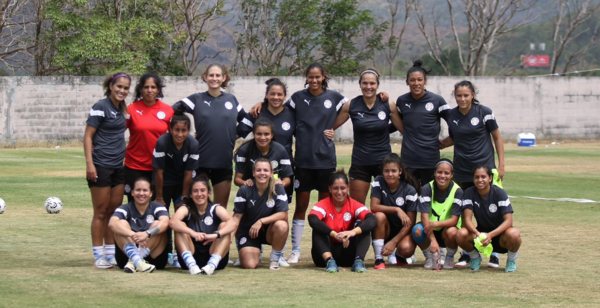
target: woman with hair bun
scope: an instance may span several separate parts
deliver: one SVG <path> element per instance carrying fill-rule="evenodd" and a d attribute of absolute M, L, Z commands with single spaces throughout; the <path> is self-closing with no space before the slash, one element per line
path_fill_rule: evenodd
<path fill-rule="evenodd" d="M 134 97 L 134 102 L 128 106 L 128 114 L 127 125 L 130 135 L 125 157 L 125 192 L 129 202 L 133 200 L 131 194 L 133 183 L 137 178 L 143 177 L 151 179 L 153 170 L 152 164 L 153 154 L 153 150 L 159 137 L 168 131 L 169 123 L 173 114 L 173 110 L 170 105 L 166 104 L 159 99 L 164 97 L 162 90 L 165 86 L 161 78 L 156 73 L 148 73 L 141 76 L 135 88 Z"/>
<path fill-rule="evenodd" d="M 109 269 L 116 265 L 115 254 L 115 242 L 113 232 L 108 227 L 109 220 L 115 209 L 122 204 L 125 179 L 123 164 L 126 148 L 125 136 L 127 111 L 125 100 L 129 93 L 132 78 L 124 73 L 118 73 L 105 76 L 103 86 L 105 97 L 93 105 L 89 113 L 83 141 L 86 164 L 86 176 L 91 195 L 94 212 L 91 227 L 94 262 L 95 267 L 101 269 Z"/>

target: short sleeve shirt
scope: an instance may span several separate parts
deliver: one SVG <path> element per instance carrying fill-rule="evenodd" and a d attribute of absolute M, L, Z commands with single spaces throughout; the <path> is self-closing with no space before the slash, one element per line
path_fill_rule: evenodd
<path fill-rule="evenodd" d="M 289 155 L 290 159 L 292 158 L 292 153 L 293 137 L 295 136 L 296 128 L 296 121 L 295 112 L 286 104 L 280 114 L 274 115 L 268 110 L 267 106 L 268 104 L 263 103 L 263 106 L 258 118 L 266 118 L 273 122 L 275 128 L 274 135 L 275 136 L 274 140 L 283 145 Z M 256 120 L 251 114 L 247 114 L 242 121 L 237 127 L 237 132 L 238 136 L 245 138 L 253 131 Z"/>
<path fill-rule="evenodd" d="M 122 220 L 127 220 L 133 232 L 140 232 L 147 231 L 153 222 L 163 216 L 170 217 L 167 208 L 163 205 L 157 202 L 151 201 L 144 213 L 140 213 L 136 207 L 134 201 L 130 202 L 131 203 L 124 204 L 117 208 L 112 216 L 117 217 Z"/>
<path fill-rule="evenodd" d="M 129 142 L 126 149 L 125 162 L 125 166 L 134 170 L 149 171 L 153 171 L 152 162 L 153 157 L 152 155 L 154 148 L 159 137 L 167 132 L 169 124 L 174 112 L 171 106 L 159 100 L 152 106 L 147 106 L 141 99 L 128 106 L 128 111 L 129 119 L 127 119 L 127 126 L 130 133 Z"/>
<path fill-rule="evenodd" d="M 423 186 L 421 190 L 421 196 L 419 197 L 419 201 L 417 209 L 418 212 L 421 213 L 431 214 L 431 209 L 432 195 L 435 195 L 436 202 L 440 203 L 444 203 L 449 196 L 449 194 L 456 183 L 452 182 L 451 183 L 446 192 L 445 196 L 438 192 L 432 193 L 432 188 L 429 183 Z M 463 192 L 461 188 L 457 188 L 457 189 L 453 197 L 453 201 L 451 209 L 451 215 L 456 216 L 462 215 L 462 202 Z"/>
<path fill-rule="evenodd" d="M 243 215 L 238 228 L 238 236 L 246 236 L 253 224 L 260 219 L 267 217 L 280 212 L 285 212 L 289 210 L 288 203 L 288 198 L 283 185 L 275 184 L 276 196 L 269 196 L 268 192 L 264 192 L 262 196 L 259 195 L 256 185 L 250 186 L 241 186 L 234 200 L 235 205 L 233 212 Z"/>
<path fill-rule="evenodd" d="M 494 149 L 491 136 L 491 132 L 495 131 L 498 127 L 494 114 L 490 108 L 474 103 L 468 113 L 464 115 L 460 112 L 458 107 L 451 110 L 448 114 L 448 124 L 450 137 L 454 140 L 454 167 L 455 173 L 454 177 L 457 181 L 466 182 L 472 182 L 472 169 L 477 165 L 482 164 L 490 168 L 495 168 L 494 155 Z"/>
<path fill-rule="evenodd" d="M 193 115 L 196 132 L 196 138 L 199 143 L 199 153 L 202 159 L 199 163 L 198 167 L 215 169 L 232 169 L 233 153 L 236 137 L 236 124 L 243 119 L 245 113 L 235 96 L 229 93 L 223 93 L 217 97 L 213 97 L 206 92 L 194 94 L 176 103 L 173 107 L 176 108 L 178 104 L 184 104 L 187 112 Z"/>
<path fill-rule="evenodd" d="M 240 173 L 243 174 L 243 179 L 245 180 L 253 178 L 252 173 L 254 162 L 259 158 L 265 158 L 269 160 L 274 174 L 278 174 L 279 178 L 282 179 L 286 177 L 291 177 L 294 173 L 291 165 L 291 161 L 285 148 L 280 144 L 272 140 L 269 152 L 265 155 L 262 154 L 253 142 L 246 143 L 240 147 L 236 155 L 236 165 L 235 169 L 236 173 Z"/>
<path fill-rule="evenodd" d="M 296 119 L 296 146 L 295 161 L 298 167 L 308 169 L 330 169 L 336 167 L 336 154 L 334 142 L 324 135 L 324 130 L 333 128 L 333 125 L 341 107 L 349 100 L 338 92 L 330 90 L 326 90 L 316 97 L 312 95 L 308 89 L 294 93 L 288 102 L 291 109 L 295 111 Z"/>
<path fill-rule="evenodd" d="M 463 209 L 469 209 L 473 211 L 477 224 L 477 229 L 481 232 L 488 232 L 492 231 L 501 225 L 504 221 L 503 215 L 514 212 L 509 198 L 506 192 L 501 188 L 495 185 L 492 185 L 489 193 L 483 198 L 480 195 L 475 187 L 468 188 L 465 193 L 462 201 Z"/>
<path fill-rule="evenodd" d="M 94 165 L 106 168 L 119 168 L 123 167 L 123 160 L 125 155 L 126 147 L 125 138 L 124 134 L 127 126 L 125 116 L 121 110 L 115 106 L 109 98 L 104 98 L 93 105 L 89 112 L 89 114 L 86 125 L 95 128 L 96 132 L 92 138 L 93 151 L 92 152 L 92 157 Z"/>
<path fill-rule="evenodd" d="M 380 175 L 375 178 L 371 185 L 371 196 L 377 198 L 380 202 L 381 205 L 395 207 L 400 207 L 405 213 L 417 211 L 418 194 L 415 188 L 411 185 L 407 183 L 401 182 L 397 189 L 393 193 L 391 190 L 384 177 Z M 402 222 L 396 213 L 387 215 L 388 222 L 397 226 L 402 226 Z"/>
<path fill-rule="evenodd" d="M 331 197 L 323 199 L 314 205 L 309 214 L 310 215 L 315 215 L 330 228 L 337 233 L 353 229 L 356 223 L 357 219 L 364 221 L 367 214 L 371 213 L 366 207 L 366 206 L 355 200 L 349 197 L 347 197 L 342 209 L 338 212 Z"/>
<path fill-rule="evenodd" d="M 404 163 L 411 168 L 416 169 L 433 169 L 440 157 L 439 151 L 440 117 L 445 119 L 450 108 L 442 97 L 428 91 L 420 100 L 415 100 L 410 92 L 399 97 L 396 102 L 397 108 L 403 120 L 404 128 L 404 132 L 401 152 L 401 156 Z"/>
<path fill-rule="evenodd" d="M 218 230 L 221 220 L 216 213 L 216 208 L 221 205 L 218 204 L 210 203 L 209 204 L 206 211 L 203 215 L 200 215 L 196 206 L 187 206 L 189 214 L 183 220 L 187 227 L 197 232 L 203 232 L 201 233 L 211 234 Z M 200 220 L 194 220 L 191 211 L 195 211 Z"/>
<path fill-rule="evenodd" d="M 198 147 L 198 143 L 192 136 L 188 135 L 181 148 L 182 149 L 177 149 L 171 133 L 167 133 L 160 137 L 157 142 L 153 154 L 153 168 L 163 170 L 163 186 L 174 186 L 183 184 L 185 171 L 192 171 L 196 169 L 199 161 Z"/>
<path fill-rule="evenodd" d="M 391 153 L 390 139 L 389 134 L 389 124 L 391 112 L 389 106 L 389 102 L 382 102 L 378 95 L 374 105 L 369 109 L 364 101 L 363 96 L 358 96 L 351 101 L 349 109 L 349 115 L 353 125 L 354 140 L 352 154 L 352 165 L 366 166 L 371 165 L 379 165 L 385 156 Z"/>

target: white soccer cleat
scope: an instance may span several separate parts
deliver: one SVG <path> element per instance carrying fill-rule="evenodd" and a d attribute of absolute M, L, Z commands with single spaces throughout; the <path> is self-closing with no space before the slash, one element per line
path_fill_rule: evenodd
<path fill-rule="evenodd" d="M 454 256 L 451 257 L 446 255 L 445 258 L 443 265 L 443 269 L 453 269 L 454 267 Z"/>
<path fill-rule="evenodd" d="M 281 256 L 280 257 L 278 261 L 279 262 L 279 266 L 284 267 L 289 267 L 290 265 L 286 259 L 285 257 Z"/>
<path fill-rule="evenodd" d="M 234 262 L 233 266 L 239 267 L 240 265 L 241 267 L 241 262 L 239 258 Z"/>
<path fill-rule="evenodd" d="M 191 265 L 193 266 L 189 267 L 189 271 L 190 275 L 199 275 L 201 272 L 201 270 L 198 265 Z"/>
<path fill-rule="evenodd" d="M 269 269 L 272 270 L 278 270 L 280 269 L 279 262 L 277 261 L 270 261 Z"/>
<path fill-rule="evenodd" d="M 116 263 L 116 258 L 112 258 L 112 259 L 108 261 L 107 259 L 107 261 L 113 268 L 118 266 L 117 261 Z"/>
<path fill-rule="evenodd" d="M 94 266 L 99 269 L 112 269 L 113 267 L 105 258 L 101 258 L 96 261 L 95 260 Z"/>
<path fill-rule="evenodd" d="M 201 274 L 206 275 L 213 275 L 215 271 L 215 267 L 211 264 L 207 264 L 206 266 L 202 267 L 201 272 Z"/>
<path fill-rule="evenodd" d="M 413 254 L 410 258 L 407 259 L 407 263 L 410 264 L 415 264 L 417 262 L 417 258 L 416 255 Z"/>
<path fill-rule="evenodd" d="M 136 268 L 136 272 L 151 273 L 157 268 L 154 265 L 150 264 L 145 260 L 141 259 L 143 260 L 140 260 L 137 267 Z"/>
<path fill-rule="evenodd" d="M 300 255 L 301 255 L 299 250 L 292 250 L 292 251 L 289 258 L 287 259 L 287 263 L 292 264 L 298 263 L 300 259 Z"/>
<path fill-rule="evenodd" d="M 129 273 L 135 273 L 136 271 L 135 265 L 133 261 L 130 258 L 129 260 L 125 266 L 124 267 L 124 272 Z"/>
<path fill-rule="evenodd" d="M 433 264 L 434 262 L 433 257 L 426 257 L 426 260 L 424 266 L 425 269 L 431 269 L 433 268 Z"/>
<path fill-rule="evenodd" d="M 395 265 L 397 264 L 397 259 L 395 253 L 393 253 L 389 256 L 388 257 L 388 264 Z"/>

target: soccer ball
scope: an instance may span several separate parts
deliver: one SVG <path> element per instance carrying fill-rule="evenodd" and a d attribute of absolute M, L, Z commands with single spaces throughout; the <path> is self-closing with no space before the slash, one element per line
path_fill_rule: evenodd
<path fill-rule="evenodd" d="M 57 197 L 49 197 L 45 202 L 45 207 L 46 211 L 50 214 L 56 214 L 60 213 L 63 207 L 62 201 Z"/>
<path fill-rule="evenodd" d="M 6 205 L 5 201 L 1 198 L 0 199 L 0 214 L 3 214 L 4 213 L 6 209 Z"/>

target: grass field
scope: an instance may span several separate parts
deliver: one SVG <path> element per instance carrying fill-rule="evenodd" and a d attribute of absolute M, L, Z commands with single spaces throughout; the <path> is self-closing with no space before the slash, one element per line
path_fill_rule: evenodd
<path fill-rule="evenodd" d="M 336 275 L 325 274 L 322 269 L 315 268 L 310 258 L 310 227 L 305 228 L 301 263 L 278 271 L 268 271 L 268 261 L 263 262 L 258 270 L 246 270 L 230 267 L 211 276 L 190 276 L 187 272 L 170 268 L 150 274 L 126 274 L 119 270 L 100 271 L 93 267 L 89 227 L 92 215 L 89 191 L 84 179 L 85 167 L 82 148 L 43 149 L 0 149 L 0 197 L 6 201 L 8 209 L 0 218 L 0 307 L 54 306 L 67 307 L 96 306 L 170 307 L 181 306 L 223 307 L 230 306 L 311 306 L 315 307 L 414 306 L 442 307 L 489 306 L 547 307 L 562 306 L 600 307 L 600 264 L 598 257 L 600 238 L 590 228 L 600 220 L 600 203 L 577 203 L 531 200 L 521 196 L 556 198 L 580 198 L 600 200 L 600 143 L 569 143 L 522 149 L 510 144 L 506 145 L 506 174 L 504 185 L 509 195 L 522 197 L 511 199 L 515 211 L 514 220 L 523 237 L 516 273 L 504 274 L 505 255 L 501 255 L 501 268 L 494 270 L 483 268 L 478 272 L 462 269 L 435 272 L 422 269 L 424 257 L 417 251 L 418 264 L 406 269 L 390 267 L 384 271 L 370 270 L 362 276 L 345 269 Z M 60 197 L 65 205 L 60 215 L 46 215 L 43 205 L 45 199 L 53 195 Z M 339 145 L 339 165 L 349 169 L 351 145 Z M 373 253 L 370 249 L 366 262 L 369 269 L 374 265 Z M 232 245 L 231 258 L 237 259 L 237 251 Z M 267 261 L 271 248 L 266 247 L 265 256 Z M 450 157 L 452 151 L 443 151 L 443 156 Z M 236 195 L 232 189 L 231 200 Z"/>

